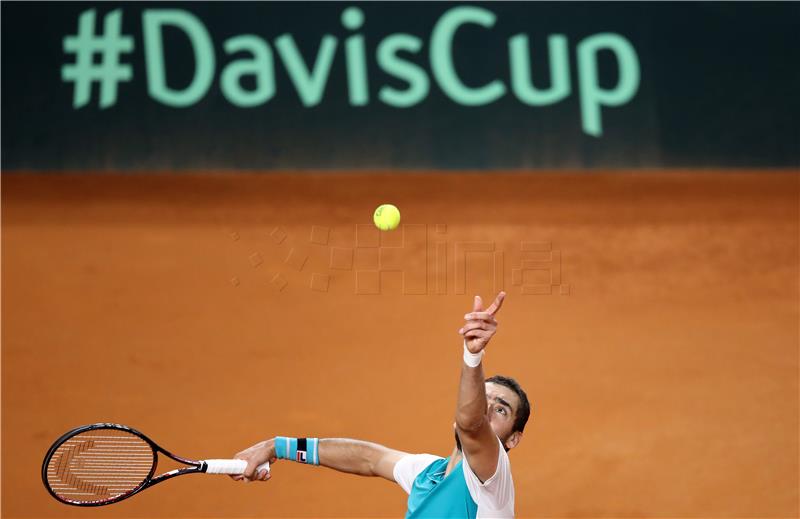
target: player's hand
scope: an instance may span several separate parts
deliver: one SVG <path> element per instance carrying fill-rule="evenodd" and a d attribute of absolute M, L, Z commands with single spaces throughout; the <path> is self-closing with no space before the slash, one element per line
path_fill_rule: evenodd
<path fill-rule="evenodd" d="M 474 354 L 478 353 L 484 349 L 488 344 L 490 340 L 496 332 L 497 327 L 496 314 L 502 306 L 506 293 L 501 291 L 490 306 L 484 310 L 482 300 L 480 296 L 475 296 L 472 311 L 465 315 L 465 325 L 458 331 L 464 338 L 467 349 Z"/>
<path fill-rule="evenodd" d="M 270 471 L 262 470 L 257 473 L 255 468 L 267 461 L 273 464 L 277 459 L 273 439 L 269 439 L 258 443 L 236 454 L 233 459 L 239 459 L 247 461 L 247 467 L 244 474 L 240 475 L 231 475 L 230 477 L 237 481 L 243 480 L 248 482 L 253 480 L 266 481 L 270 479 L 271 475 Z"/>

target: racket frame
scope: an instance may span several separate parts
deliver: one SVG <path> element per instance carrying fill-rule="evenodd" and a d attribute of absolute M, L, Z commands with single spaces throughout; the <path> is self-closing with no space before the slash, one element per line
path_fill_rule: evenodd
<path fill-rule="evenodd" d="M 192 460 L 175 455 L 160 446 L 141 432 L 128 426 L 114 423 L 96 423 L 75 428 L 67 432 L 57 439 L 47 452 L 42 465 L 42 480 L 49 493 L 57 500 L 62 503 L 74 506 L 88 507 L 93 506 L 102 506 L 115 503 L 132 496 L 145 489 L 164 481 L 183 474 L 205 473 L 207 469 L 207 462 Z M 57 495 L 50 486 L 47 476 L 47 468 L 54 453 L 65 441 L 84 432 L 103 429 L 120 430 L 136 436 L 142 439 L 151 447 L 153 455 L 153 464 L 146 478 L 136 487 L 130 491 L 110 499 L 91 501 L 75 501 Z M 158 464 L 158 456 L 159 452 L 178 462 L 189 466 L 176 469 L 154 477 Z"/>

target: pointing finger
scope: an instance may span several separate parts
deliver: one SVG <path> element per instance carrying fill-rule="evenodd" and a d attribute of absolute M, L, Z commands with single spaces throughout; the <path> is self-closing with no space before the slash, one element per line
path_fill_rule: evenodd
<path fill-rule="evenodd" d="M 501 291 L 496 298 L 490 307 L 486 309 L 486 312 L 492 315 L 496 313 L 501 308 L 506 295 L 505 291 Z"/>

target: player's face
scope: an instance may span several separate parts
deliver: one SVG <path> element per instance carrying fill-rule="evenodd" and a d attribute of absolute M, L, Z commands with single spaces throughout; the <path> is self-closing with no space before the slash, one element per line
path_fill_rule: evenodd
<path fill-rule="evenodd" d="M 512 432 L 517 411 L 519 407 L 519 397 L 510 389 L 502 385 L 490 382 L 486 383 L 487 415 L 488 419 L 493 430 L 507 448 L 510 449 L 517 445 L 522 434 L 518 432 Z"/>

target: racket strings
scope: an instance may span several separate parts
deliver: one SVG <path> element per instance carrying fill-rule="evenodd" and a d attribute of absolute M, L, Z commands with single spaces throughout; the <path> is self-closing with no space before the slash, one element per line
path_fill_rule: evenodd
<path fill-rule="evenodd" d="M 141 438 L 125 431 L 109 429 L 102 429 L 81 433 L 66 440 L 54 452 L 48 464 L 47 471 L 48 484 L 55 494 L 65 499 L 78 502 L 105 501 L 134 490 L 147 479 L 154 465 L 154 454 L 150 444 Z"/>

